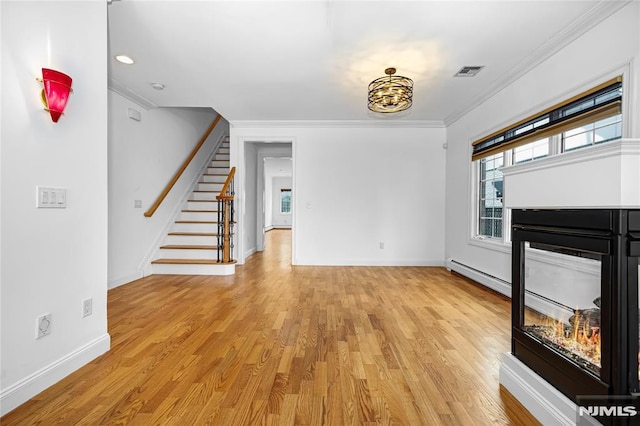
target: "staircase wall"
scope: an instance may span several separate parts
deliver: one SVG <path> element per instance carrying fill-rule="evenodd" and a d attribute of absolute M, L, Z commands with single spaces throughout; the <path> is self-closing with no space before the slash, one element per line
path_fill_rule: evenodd
<path fill-rule="evenodd" d="M 143 277 L 145 264 L 151 260 L 150 253 L 158 248 L 158 240 L 165 235 L 167 225 L 172 222 L 174 213 L 198 176 L 216 145 L 224 135 L 228 135 L 228 122 L 221 120 L 181 178 L 152 217 L 148 218 L 143 215 L 187 157 L 216 116 L 215 111 L 207 108 L 198 109 L 162 108 L 148 110 L 109 90 L 109 246 L 108 279 L 109 289 Z M 128 108 L 133 108 L 143 114 L 140 122 L 128 118 Z M 135 200 L 142 200 L 141 208 L 135 208 Z"/>

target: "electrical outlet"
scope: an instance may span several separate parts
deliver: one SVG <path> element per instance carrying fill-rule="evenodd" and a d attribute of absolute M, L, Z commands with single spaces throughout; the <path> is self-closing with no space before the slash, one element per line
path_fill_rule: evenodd
<path fill-rule="evenodd" d="M 382 249 L 384 249 L 384 242 L 380 242 L 379 244 L 379 248 Z"/>
<path fill-rule="evenodd" d="M 39 339 L 51 333 L 52 323 L 52 318 L 50 313 L 41 316 L 37 318 L 36 329 L 36 339 Z"/>
<path fill-rule="evenodd" d="M 83 317 L 86 317 L 92 314 L 92 298 L 90 298 L 83 301 Z"/>

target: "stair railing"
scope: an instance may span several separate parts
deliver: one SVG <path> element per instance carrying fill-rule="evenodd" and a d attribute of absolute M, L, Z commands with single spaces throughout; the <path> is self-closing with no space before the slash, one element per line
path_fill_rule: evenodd
<path fill-rule="evenodd" d="M 184 172 L 216 126 L 221 119 L 221 115 L 218 115 L 212 123 L 180 167 L 152 205 L 144 214 L 145 217 L 151 217 L 155 212 Z"/>
<path fill-rule="evenodd" d="M 233 229 L 235 224 L 234 213 L 235 215 L 234 204 L 234 177 L 236 168 L 232 167 L 220 192 L 216 198 L 218 202 L 217 223 L 218 228 L 217 237 L 218 252 L 217 257 L 218 263 L 234 263 L 233 256 Z"/>

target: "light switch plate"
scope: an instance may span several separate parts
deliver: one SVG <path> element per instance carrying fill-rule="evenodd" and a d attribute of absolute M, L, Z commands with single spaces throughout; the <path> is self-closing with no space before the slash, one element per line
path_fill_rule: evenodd
<path fill-rule="evenodd" d="M 58 188 L 52 187 L 36 186 L 36 208 L 66 208 L 67 204 L 67 197 L 66 188 Z"/>

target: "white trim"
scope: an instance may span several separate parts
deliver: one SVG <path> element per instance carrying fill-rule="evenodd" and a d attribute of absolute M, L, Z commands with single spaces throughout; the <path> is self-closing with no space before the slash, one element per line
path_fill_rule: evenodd
<path fill-rule="evenodd" d="M 237 256 L 237 264 L 241 265 L 245 263 L 244 236 L 245 231 L 244 226 L 244 217 L 246 206 L 246 191 L 245 170 L 246 156 L 245 151 L 246 143 L 274 143 L 291 144 L 292 154 L 292 197 L 295 197 L 295 148 L 296 136 L 235 136 L 233 133 L 237 125 L 230 123 L 230 159 L 230 167 L 236 166 L 235 186 L 236 196 L 236 202 L 235 206 L 236 212 L 236 233 L 234 237 L 234 245 Z M 292 226 L 292 262 L 295 246 L 295 209 L 293 209 Z M 260 232 L 264 225 L 264 220 L 256 220 L 256 231 Z M 264 173 L 258 170 L 258 179 L 264 180 Z M 258 151 L 258 166 L 260 169 L 261 155 Z M 260 196 L 260 188 L 257 188 L 257 196 Z M 265 157 L 273 156 L 268 153 Z M 257 207 L 262 204 L 258 203 Z"/>
<path fill-rule="evenodd" d="M 521 362 L 510 353 L 505 353 L 500 366 L 499 378 L 500 384 L 508 391 L 538 420 L 544 425 L 561 425 L 572 426 L 576 424 L 577 405 Z"/>
<path fill-rule="evenodd" d="M 218 264 L 159 264 L 157 263 L 152 265 L 153 274 L 162 275 L 168 274 L 169 275 L 206 275 L 215 276 L 234 275 L 236 264 L 232 263 Z"/>
<path fill-rule="evenodd" d="M 134 91 L 124 85 L 114 78 L 110 77 L 108 80 L 108 88 L 114 92 L 120 95 L 134 103 L 146 109 L 146 110 L 153 109 L 158 107 L 158 105 Z"/>
<path fill-rule="evenodd" d="M 397 120 L 393 121 L 389 120 L 372 121 L 362 120 L 277 120 L 267 121 L 238 120 L 230 122 L 235 128 L 387 128 L 391 127 L 396 128 L 446 128 L 444 121 L 428 120 Z"/>
<path fill-rule="evenodd" d="M 16 383 L 4 389 L 0 393 L 0 416 L 4 415 L 30 399 L 36 395 L 106 352 L 110 350 L 110 335 L 106 333 L 39 370 Z"/>
<path fill-rule="evenodd" d="M 108 281 L 108 289 L 112 289 L 128 283 L 144 277 L 145 275 L 143 271 L 136 271 L 136 272 L 124 275 L 112 280 Z"/>
<path fill-rule="evenodd" d="M 247 258 L 258 251 L 256 248 L 257 247 L 254 247 L 250 249 L 245 251 L 244 256 L 245 260 Z"/>
<path fill-rule="evenodd" d="M 547 41 L 522 60 L 493 84 L 488 87 L 465 107 L 447 116 L 444 120 L 445 126 L 450 126 L 470 112 L 525 75 L 534 68 L 538 66 L 610 16 L 632 1 L 600 1 L 590 10 Z M 536 106 L 535 110 L 542 110 Z M 518 121 L 512 119 L 511 123 Z"/>
<path fill-rule="evenodd" d="M 447 268 L 468 278 L 488 288 L 511 298 L 511 283 L 490 275 L 461 263 L 450 258 L 447 262 Z"/>
<path fill-rule="evenodd" d="M 341 259 L 335 260 L 325 260 L 320 263 L 314 263 L 312 262 L 308 263 L 302 262 L 295 265 L 309 266 L 370 266 L 393 267 L 399 266 L 408 267 L 444 267 L 445 265 L 442 260 L 402 260 L 398 261 L 390 260 L 356 259 Z"/>
<path fill-rule="evenodd" d="M 467 240 L 468 244 L 487 249 L 503 253 L 510 254 L 511 252 L 511 244 L 506 243 L 503 239 L 491 238 L 480 238 L 483 236 L 472 236 Z M 503 217 L 504 215 L 504 209 L 503 210 Z M 503 219 L 504 222 L 504 216 Z"/>
<path fill-rule="evenodd" d="M 298 218 L 297 211 L 295 204 L 297 198 L 300 194 L 297 193 L 297 167 L 296 163 L 297 153 L 297 141 L 295 138 L 292 142 L 292 190 L 292 200 L 294 204 L 292 207 L 291 226 L 291 265 L 298 265 L 298 257 L 296 249 L 297 248 L 296 237 L 296 229 L 299 229 L 297 222 Z"/>

